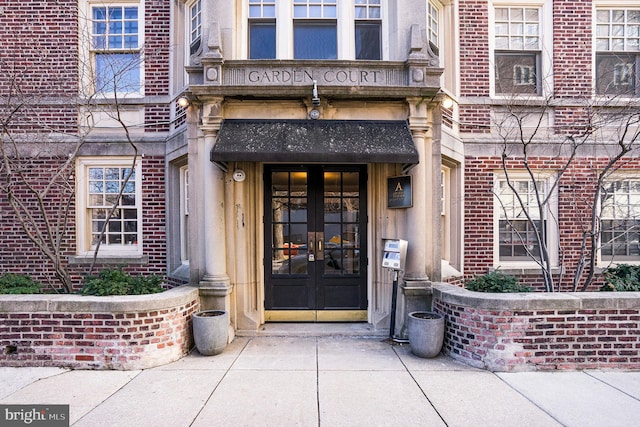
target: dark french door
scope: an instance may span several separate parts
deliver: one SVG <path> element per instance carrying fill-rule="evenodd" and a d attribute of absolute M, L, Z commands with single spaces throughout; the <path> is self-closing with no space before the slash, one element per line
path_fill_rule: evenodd
<path fill-rule="evenodd" d="M 320 165 L 286 166 L 266 166 L 265 173 L 265 315 L 266 321 L 363 321 L 367 319 L 366 166 L 324 166 Z"/>

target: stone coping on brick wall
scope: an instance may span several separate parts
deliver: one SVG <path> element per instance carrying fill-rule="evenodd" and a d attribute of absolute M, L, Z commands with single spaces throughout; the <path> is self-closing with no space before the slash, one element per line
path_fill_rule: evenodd
<path fill-rule="evenodd" d="M 160 293 L 130 296 L 85 296 L 74 294 L 0 295 L 0 344 L 4 350 L 0 355 L 0 366 L 52 366 L 79 369 L 107 369 L 130 370 L 151 368 L 175 361 L 187 354 L 192 347 L 191 315 L 199 309 L 199 298 L 198 287 L 182 285 Z"/>
<path fill-rule="evenodd" d="M 443 352 L 455 359 L 475 367 L 497 372 L 599 369 L 626 370 L 640 370 L 640 292 L 528 293 L 487 293 L 473 292 L 447 283 L 433 283 L 433 310 L 446 316 L 446 326 Z"/>
<path fill-rule="evenodd" d="M 159 293 L 139 295 L 101 296 L 85 296 L 77 294 L 30 294 L 10 295 L 6 294 L 0 295 L 0 313 L 21 312 L 104 312 L 120 313 L 133 312 L 144 310 L 155 310 L 184 304 L 197 298 L 198 288 L 193 286 L 183 285 Z"/>
<path fill-rule="evenodd" d="M 456 286 L 445 283 L 434 283 L 433 288 L 433 296 L 445 302 L 454 304 L 474 307 L 480 309 L 507 310 L 534 310 L 557 309 L 575 310 L 582 309 L 631 309 L 640 308 L 640 292 L 558 292 L 554 293 L 538 292 L 512 293 L 489 293 L 475 292 Z"/>

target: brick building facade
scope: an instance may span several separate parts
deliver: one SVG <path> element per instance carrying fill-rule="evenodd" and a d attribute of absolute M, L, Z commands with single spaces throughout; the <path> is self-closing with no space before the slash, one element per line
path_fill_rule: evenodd
<path fill-rule="evenodd" d="M 117 249 L 107 256 L 99 257 L 93 271 L 111 267 L 121 267 L 135 274 L 158 274 L 166 277 L 166 231 L 165 142 L 170 126 L 170 1 L 152 2 L 140 18 L 145 22 L 146 32 L 140 35 L 140 44 L 145 46 L 144 72 L 138 79 L 144 81 L 144 97 L 129 101 L 123 96 L 117 98 L 101 97 L 84 71 L 94 69 L 96 58 L 88 56 L 85 43 L 89 6 L 79 7 L 76 1 L 59 1 L 54 8 L 49 2 L 33 0 L 17 6 L 3 6 L 0 15 L 2 25 L 0 55 L 3 133 L 3 149 L 6 154 L 1 170 L 3 174 L 3 196 L 0 202 L 2 217 L 2 238 L 0 242 L 0 263 L 3 272 L 27 274 L 51 288 L 59 289 L 61 284 L 55 277 L 55 264 L 45 257 L 35 243 L 27 237 L 23 225 L 42 234 L 38 239 L 49 251 L 58 245 L 62 268 L 67 269 L 76 290 L 90 270 L 89 247 L 79 249 L 77 235 L 81 233 L 92 234 L 90 220 L 78 214 L 90 205 L 79 206 L 75 191 L 85 192 L 87 188 L 80 188 L 78 159 L 95 159 L 100 166 L 100 159 L 133 159 L 136 148 L 144 182 L 135 196 L 143 214 L 144 229 L 140 252 L 120 257 Z M 10 207 L 8 189 L 10 185 L 16 201 L 26 205 L 19 213 Z M 114 118 L 116 108 L 126 124 L 129 139 Z M 127 116 L 144 117 L 143 123 L 136 123 Z M 18 216 L 33 215 L 33 219 L 18 220 Z M 113 242 L 117 247 L 121 243 L 119 235 Z M 79 218 L 87 222 L 78 224 Z"/>
<path fill-rule="evenodd" d="M 97 267 L 122 266 L 130 272 L 163 275 L 170 286 L 184 283 L 199 284 L 202 307 L 229 309 L 234 329 L 253 331 L 267 321 L 365 320 L 380 329 L 389 326 L 391 274 L 380 266 L 385 238 L 410 241 L 402 288 L 428 289 L 432 280 L 461 284 L 464 279 L 496 269 L 516 274 L 526 282 L 543 287 L 535 253 L 542 249 L 530 224 L 540 221 L 556 289 L 570 290 L 583 239 L 592 232 L 590 213 L 598 174 L 615 153 L 618 119 L 637 112 L 640 11 L 634 1 L 533 0 L 522 2 L 468 0 L 266 1 L 188 1 L 57 2 L 55 9 L 48 2 L 33 0 L 0 9 L 0 47 L 3 141 L 16 142 L 38 189 L 52 180 L 49 172 L 73 157 L 56 191 L 45 196 L 49 209 L 70 195 L 69 216 L 59 251 L 77 289 L 90 266 L 96 241 L 102 239 Z M 610 237 L 597 240 L 596 267 L 640 258 L 634 214 L 640 195 L 637 163 L 633 149 L 618 164 L 624 166 L 602 184 L 623 210 L 606 205 L 611 200 L 601 197 L 595 202 L 610 209 L 595 224 Z M 0 270 L 29 274 L 47 284 L 55 267 L 27 240 L 5 195 L 1 201 Z M 410 177 L 411 203 L 398 209 L 389 203 L 389 178 Z M 117 190 L 125 190 L 103 237 L 100 232 Z M 534 202 L 517 205 L 517 194 L 533 197 L 548 190 L 541 210 Z M 528 142 L 525 166 L 520 136 Z M 572 158 L 571 141 L 581 144 Z"/>
<path fill-rule="evenodd" d="M 619 189 L 634 185 L 637 165 L 634 141 L 638 136 L 637 105 L 638 7 L 632 2 L 582 1 L 537 1 L 516 3 L 504 1 L 460 1 L 460 67 L 458 133 L 464 148 L 464 278 L 496 269 L 520 276 L 525 281 L 541 288 L 540 269 L 530 256 L 506 256 L 509 232 L 499 224 L 505 211 L 496 202 L 497 185 L 510 174 L 513 180 L 532 180 L 525 174 L 527 166 L 553 193 L 545 221 L 554 222 L 546 237 L 552 254 L 551 268 L 557 290 L 580 289 L 589 269 L 591 235 L 595 235 L 595 274 L 611 264 L 638 261 L 635 219 L 635 190 L 626 191 L 613 204 L 624 203 L 609 213 L 608 204 Z M 598 175 L 620 151 L 621 140 L 630 148 L 598 184 Z M 587 261 L 586 272 L 577 286 L 573 282 L 580 261 Z M 523 63 L 532 74 L 528 81 L 518 72 L 524 70 Z M 520 137 L 529 144 L 525 155 Z M 622 78 L 617 66 L 630 72 Z M 509 125 L 505 120 L 505 115 L 512 115 Z M 592 223 L 591 214 L 594 210 L 597 220 Z M 584 244 L 588 256 L 580 251 Z M 523 130 L 517 131 L 518 119 Z M 598 185 L 603 189 L 596 197 Z"/>

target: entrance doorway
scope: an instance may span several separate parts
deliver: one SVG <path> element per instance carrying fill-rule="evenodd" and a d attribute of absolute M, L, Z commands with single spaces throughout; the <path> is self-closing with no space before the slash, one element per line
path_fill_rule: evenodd
<path fill-rule="evenodd" d="M 367 263 L 366 166 L 327 166 L 319 165 L 285 166 L 273 166 L 265 167 L 265 321 L 367 321 Z"/>

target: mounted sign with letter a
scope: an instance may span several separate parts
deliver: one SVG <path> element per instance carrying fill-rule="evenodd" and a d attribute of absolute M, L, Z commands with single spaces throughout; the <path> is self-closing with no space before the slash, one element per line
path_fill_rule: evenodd
<path fill-rule="evenodd" d="M 388 191 L 387 193 L 388 199 L 387 208 L 407 208 L 412 206 L 412 195 L 411 176 L 388 177 Z"/>

